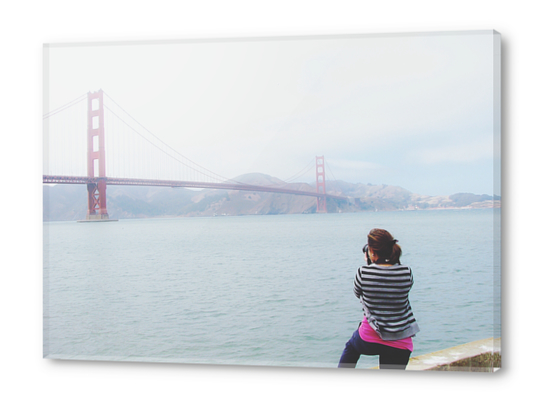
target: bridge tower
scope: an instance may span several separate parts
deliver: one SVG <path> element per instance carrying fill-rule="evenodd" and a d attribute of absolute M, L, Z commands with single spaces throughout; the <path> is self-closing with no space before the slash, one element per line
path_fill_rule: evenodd
<path fill-rule="evenodd" d="M 317 197 L 317 207 L 316 212 L 327 212 L 326 200 L 325 193 L 326 195 L 325 184 L 325 173 L 324 160 L 324 156 L 317 157 L 316 158 L 316 183 L 317 193 L 321 193 L 325 195 L 321 197 Z"/>
<path fill-rule="evenodd" d="M 96 181 L 87 184 L 88 198 L 88 209 L 86 219 L 88 221 L 102 221 L 109 220 L 106 204 L 106 188 L 105 155 L 104 130 L 104 119 L 103 92 L 101 89 L 96 92 L 88 92 L 88 99 L 87 130 L 87 170 L 89 178 L 96 178 Z"/>

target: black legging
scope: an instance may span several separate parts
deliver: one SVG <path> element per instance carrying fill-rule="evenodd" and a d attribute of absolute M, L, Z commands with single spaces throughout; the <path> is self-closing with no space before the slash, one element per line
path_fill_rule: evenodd
<path fill-rule="evenodd" d="M 379 355 L 379 365 L 380 369 L 399 369 L 404 370 L 408 363 L 412 351 L 405 349 L 400 349 L 377 343 L 366 342 L 360 338 L 358 329 L 356 329 L 351 338 L 346 344 L 338 366 L 340 368 L 355 368 L 361 354 L 368 355 Z"/>

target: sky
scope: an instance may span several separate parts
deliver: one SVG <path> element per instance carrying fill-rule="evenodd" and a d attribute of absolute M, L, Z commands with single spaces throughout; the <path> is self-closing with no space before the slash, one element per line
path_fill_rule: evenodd
<path fill-rule="evenodd" d="M 150 132 L 181 154 L 209 170 L 229 179 L 250 172 L 264 173 L 284 180 L 301 171 L 318 156 L 325 156 L 327 180 L 343 180 L 347 182 L 396 185 L 422 195 L 446 195 L 462 192 L 499 195 L 500 144 L 498 67 L 499 53 L 494 51 L 497 38 L 491 30 L 426 34 L 390 35 L 360 35 L 192 40 L 45 44 L 44 49 L 44 114 L 88 92 L 101 89 Z M 298 181 L 314 182 L 316 172 L 310 171 Z"/>

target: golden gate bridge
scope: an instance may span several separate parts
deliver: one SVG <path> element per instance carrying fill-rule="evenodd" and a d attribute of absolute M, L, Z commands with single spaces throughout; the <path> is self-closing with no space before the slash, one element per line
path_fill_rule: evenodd
<path fill-rule="evenodd" d="M 285 182 L 277 185 L 256 185 L 244 183 L 223 177 L 203 167 L 180 154 L 149 131 L 104 92 L 101 90 L 87 93 L 56 109 L 44 114 L 44 166 L 43 183 L 52 184 L 83 184 L 87 186 L 88 200 L 87 221 L 108 221 L 107 202 L 107 185 L 158 186 L 234 190 L 291 194 L 316 198 L 316 212 L 322 213 L 327 211 L 326 199 L 348 200 L 346 196 L 326 193 L 325 180 L 325 164 L 323 156 L 316 156 L 315 160 Z M 305 191 L 288 187 L 289 183 L 307 173 L 316 166 L 316 191 Z M 104 94 L 111 103 L 104 104 Z M 86 120 L 86 127 L 80 122 Z M 108 126 L 107 137 L 105 130 Z"/>

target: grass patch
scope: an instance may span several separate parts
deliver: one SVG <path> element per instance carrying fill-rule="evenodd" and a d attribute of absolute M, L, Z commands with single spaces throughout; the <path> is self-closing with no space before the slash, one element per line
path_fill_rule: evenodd
<path fill-rule="evenodd" d="M 489 352 L 476 356 L 464 359 L 445 365 L 438 366 L 429 370 L 430 371 L 460 371 L 483 372 L 493 372 L 495 368 L 501 368 L 501 353 L 493 353 Z"/>

